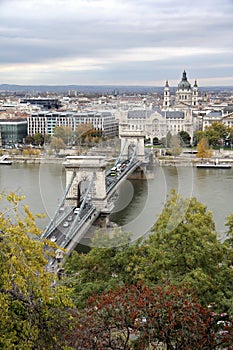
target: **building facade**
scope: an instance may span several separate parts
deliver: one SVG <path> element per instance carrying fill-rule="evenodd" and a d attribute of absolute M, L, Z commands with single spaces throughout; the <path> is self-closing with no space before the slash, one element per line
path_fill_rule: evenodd
<path fill-rule="evenodd" d="M 41 112 L 33 114 L 27 118 L 28 126 L 28 135 L 33 135 L 36 133 L 40 133 L 43 135 L 53 135 L 55 127 L 61 127 L 59 126 L 70 127 L 74 132 L 79 124 L 92 124 L 94 129 L 102 132 L 106 136 L 113 137 L 118 135 L 118 123 L 115 118 L 114 114 L 109 111 L 89 111 L 87 112 Z"/>
<path fill-rule="evenodd" d="M 9 120 L 5 119 L 7 120 L 0 120 L 0 124 L 1 144 L 4 145 L 11 145 L 21 143 L 23 143 L 27 134 L 27 121 L 22 119 L 16 120 Z"/>
<path fill-rule="evenodd" d="M 164 89 L 163 110 L 170 109 L 183 110 L 188 108 L 195 109 L 198 105 L 198 88 L 197 81 L 195 80 L 193 88 L 187 79 L 187 75 L 185 70 L 184 70 L 181 81 L 178 84 L 174 98 L 172 98 L 168 81 L 166 81 Z"/>
<path fill-rule="evenodd" d="M 124 111 L 122 111 L 120 120 L 119 129 L 119 134 L 126 128 L 131 131 L 144 131 L 145 138 L 150 138 L 151 142 L 156 136 L 160 140 L 166 137 L 169 132 L 173 135 L 177 135 L 180 131 L 184 131 L 188 132 L 192 140 L 193 136 L 193 124 L 192 115 L 190 111 L 163 111 L 158 108 L 148 109 L 139 109 Z"/>
<path fill-rule="evenodd" d="M 27 104 L 39 106 L 44 109 L 46 110 L 53 109 L 59 109 L 61 106 L 61 102 L 59 99 L 49 98 L 26 98 L 21 101 L 22 104 Z"/>

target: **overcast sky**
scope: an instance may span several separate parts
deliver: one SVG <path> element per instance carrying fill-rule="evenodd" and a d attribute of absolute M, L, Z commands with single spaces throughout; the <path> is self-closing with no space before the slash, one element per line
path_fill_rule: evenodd
<path fill-rule="evenodd" d="M 131 85 L 164 86 L 166 79 L 172 85 L 176 85 L 180 81 L 184 68 L 191 84 L 197 79 L 199 86 L 216 85 L 233 85 L 233 0 L 74 0 L 0 0 L 0 83 L 21 84 L 65 85 L 69 84 L 86 85 Z"/>

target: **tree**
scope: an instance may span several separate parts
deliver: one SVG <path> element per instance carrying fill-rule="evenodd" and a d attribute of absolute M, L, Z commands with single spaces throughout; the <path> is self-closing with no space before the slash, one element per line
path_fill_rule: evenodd
<path fill-rule="evenodd" d="M 172 139 L 172 135 L 170 131 L 169 131 L 166 136 L 165 141 L 165 147 L 170 147 L 171 139 Z"/>
<path fill-rule="evenodd" d="M 33 144 L 33 142 L 34 140 L 32 135 L 27 135 L 25 138 L 25 143 L 28 144 Z"/>
<path fill-rule="evenodd" d="M 50 143 L 51 137 L 51 135 L 49 134 L 45 134 L 44 137 L 44 144 L 49 143 Z"/>
<path fill-rule="evenodd" d="M 71 256 L 66 259 L 64 266 L 67 275 L 62 279 L 62 283 L 67 286 L 72 286 L 73 290 L 73 300 L 78 307 L 85 307 L 88 298 L 94 293 L 101 293 L 104 291 L 112 289 L 120 284 L 135 283 L 141 280 L 142 276 L 137 274 L 137 268 L 140 258 L 140 247 L 138 243 L 130 244 L 130 235 L 126 233 L 122 233 L 117 230 L 115 230 L 112 235 L 103 231 L 98 231 L 96 232 L 92 241 L 92 249 L 86 254 L 80 254 L 75 251 L 72 252 Z"/>
<path fill-rule="evenodd" d="M 170 350 L 181 349 L 197 350 L 222 348 L 229 349 L 233 349 L 231 346 L 233 339 L 233 325 L 229 322 L 228 326 L 222 326 L 221 330 L 223 333 L 217 338 L 218 326 L 209 310 L 202 307 L 196 300 L 191 290 L 183 287 L 179 288 L 169 283 L 152 287 L 144 286 L 140 285 L 119 287 L 99 295 L 95 295 L 88 301 L 87 308 L 72 316 L 78 320 L 73 330 L 67 337 L 70 341 L 70 345 L 76 349 L 106 349 L 119 350 L 136 349 L 140 350 L 153 349 L 166 349 Z"/>
<path fill-rule="evenodd" d="M 199 158 L 208 158 L 212 157 L 213 153 L 213 150 L 209 148 L 208 142 L 206 138 L 202 138 L 197 145 L 197 155 L 195 155 Z"/>
<path fill-rule="evenodd" d="M 35 133 L 33 136 L 33 144 L 38 145 L 36 146 L 41 145 L 44 143 L 44 138 L 42 134 L 40 133 Z"/>
<path fill-rule="evenodd" d="M 80 124 L 76 127 L 74 135 L 75 135 L 75 140 L 76 144 L 80 146 L 82 142 L 85 138 L 88 133 L 93 129 L 93 125 L 90 123 L 82 123 L 84 124 Z"/>
<path fill-rule="evenodd" d="M 85 307 L 88 297 L 93 293 L 101 293 L 121 285 L 134 285 L 141 281 L 148 285 L 159 285 L 163 279 L 170 281 L 178 285 L 183 284 L 189 284 L 199 298 L 199 302 L 205 306 L 213 303 L 215 311 L 224 312 L 233 312 L 232 307 L 233 274 L 232 263 L 233 248 L 228 241 L 222 243 L 218 240 L 212 213 L 207 210 L 206 206 L 199 202 L 194 198 L 183 199 L 174 190 L 169 195 L 163 211 L 152 229 L 148 239 L 140 240 L 130 244 L 130 235 L 123 244 L 116 244 L 117 236 L 110 238 L 101 232 L 94 247 L 86 254 L 79 254 L 75 251 L 65 264 L 66 277 L 62 280 L 64 284 L 73 287 L 73 296 L 76 304 L 80 307 Z"/>
<path fill-rule="evenodd" d="M 177 284 L 187 284 L 191 286 L 202 305 L 207 306 L 214 303 L 216 310 L 222 312 L 224 311 L 229 312 L 229 301 L 232 297 L 233 283 L 233 270 L 228 258 L 231 250 L 229 245 L 222 243 L 218 240 L 212 213 L 207 210 L 206 206 L 197 201 L 195 198 L 184 199 L 173 190 L 170 194 L 163 210 L 155 225 L 153 226 L 151 235 L 145 243 L 146 255 L 148 260 L 144 267 L 144 280 L 148 283 L 158 284 L 163 278 Z"/>
<path fill-rule="evenodd" d="M 224 125 L 223 123 L 219 122 L 214 122 L 204 130 L 205 134 L 205 135 L 208 140 L 209 145 L 217 146 L 220 145 L 218 144 L 223 145 L 223 143 L 226 138 L 229 131 L 229 128 Z"/>
<path fill-rule="evenodd" d="M 194 136 L 194 144 L 196 145 L 200 142 L 202 138 L 205 138 L 205 135 L 204 131 L 200 130 L 196 130 L 198 131 L 195 131 Z"/>
<path fill-rule="evenodd" d="M 68 326 L 70 316 L 68 311 L 72 304 L 69 294 L 67 289 L 54 283 L 56 280 L 54 274 L 47 272 L 45 268 L 48 261 L 44 253 L 49 254 L 49 245 L 51 248 L 56 245 L 47 241 L 48 240 L 40 241 L 39 239 L 41 232 L 35 224 L 35 218 L 26 205 L 22 215 L 18 209 L 23 198 L 13 193 L 5 194 L 1 193 L 1 199 L 8 202 L 8 208 L 0 216 L 0 312 L 1 316 L 0 329 L 0 348 L 11 350 L 61 349 L 65 342 L 60 332 Z"/>
<path fill-rule="evenodd" d="M 182 153 L 182 148 L 180 144 L 180 140 L 178 136 L 174 135 L 171 138 L 170 143 L 170 147 L 169 152 L 170 150 L 171 155 L 176 156 L 180 155 L 181 151 Z"/>
<path fill-rule="evenodd" d="M 182 142 L 185 146 L 189 146 L 190 144 L 191 137 L 188 132 L 182 130 L 182 131 L 179 132 L 178 135 L 182 141 Z"/>
<path fill-rule="evenodd" d="M 228 227 L 227 238 L 232 245 L 232 249 L 233 247 L 233 214 L 232 214 L 227 217 L 226 226 Z"/>
<path fill-rule="evenodd" d="M 61 138 L 53 137 L 51 142 L 50 144 L 50 148 L 54 150 L 56 150 L 54 151 L 58 154 L 59 153 L 61 149 L 66 149 L 66 146 L 64 142 Z"/>
<path fill-rule="evenodd" d="M 63 141 L 66 145 L 70 144 L 71 140 L 72 140 L 73 132 L 71 127 L 60 126 L 56 126 L 58 127 L 55 127 L 53 136 L 56 138 L 62 139 Z"/>

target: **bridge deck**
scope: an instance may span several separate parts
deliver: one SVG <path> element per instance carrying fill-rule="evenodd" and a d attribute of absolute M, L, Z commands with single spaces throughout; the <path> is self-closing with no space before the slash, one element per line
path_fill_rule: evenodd
<path fill-rule="evenodd" d="M 91 202 L 86 203 L 81 204 L 82 209 L 81 212 L 75 213 L 75 211 L 78 211 L 75 206 L 71 206 L 61 207 L 56 214 L 52 221 L 48 227 L 48 229 L 44 232 L 43 237 L 55 242 L 61 247 L 66 249 L 68 255 L 86 234 L 91 226 L 100 214 L 100 210 L 97 210 Z M 137 160 L 135 161 L 129 160 L 121 170 L 116 170 L 115 175 L 112 170 L 106 171 L 105 181 L 106 183 L 106 198 L 104 199 L 110 200 L 110 198 L 120 185 L 127 177 L 127 176 L 133 172 L 140 166 L 142 162 Z"/>

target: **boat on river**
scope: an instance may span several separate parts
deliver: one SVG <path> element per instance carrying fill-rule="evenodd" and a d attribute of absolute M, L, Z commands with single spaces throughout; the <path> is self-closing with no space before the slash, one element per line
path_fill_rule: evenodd
<path fill-rule="evenodd" d="M 215 169 L 229 169 L 233 166 L 231 164 L 227 163 L 221 163 L 217 160 L 214 162 L 198 163 L 196 164 L 196 168 L 205 168 L 210 169 L 208 168 Z"/>
<path fill-rule="evenodd" d="M 8 157 L 6 155 L 2 155 L 4 156 L 0 157 L 0 165 L 11 165 L 12 163 L 12 161 L 6 158 Z"/>

